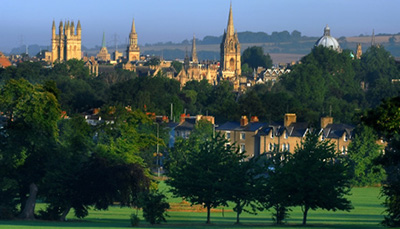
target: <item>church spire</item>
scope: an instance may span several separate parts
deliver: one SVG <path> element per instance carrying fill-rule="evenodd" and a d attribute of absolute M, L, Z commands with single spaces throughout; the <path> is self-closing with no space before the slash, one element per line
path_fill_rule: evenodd
<path fill-rule="evenodd" d="M 375 36 L 374 29 L 373 29 L 371 41 L 371 46 L 375 46 L 376 45 L 375 40 Z"/>
<path fill-rule="evenodd" d="M 131 33 L 136 33 L 135 25 L 134 20 L 133 18 L 132 23 Z"/>
<path fill-rule="evenodd" d="M 105 32 L 103 32 L 102 44 L 102 48 L 106 47 L 105 36 Z"/>
<path fill-rule="evenodd" d="M 233 21 L 232 8 L 232 4 L 231 2 L 230 7 L 228 22 L 227 31 L 228 36 L 233 36 L 235 32 L 234 29 Z"/>
<path fill-rule="evenodd" d="M 192 54 L 191 52 L 192 56 L 192 62 L 194 63 L 198 63 L 197 53 L 196 46 L 196 42 L 195 35 L 193 35 L 192 50 Z"/>

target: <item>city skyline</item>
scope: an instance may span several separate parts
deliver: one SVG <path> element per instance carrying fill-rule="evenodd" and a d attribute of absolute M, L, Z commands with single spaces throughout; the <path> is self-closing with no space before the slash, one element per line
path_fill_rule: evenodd
<path fill-rule="evenodd" d="M 114 45 L 113 36 L 117 34 L 118 44 L 126 44 L 130 30 L 132 19 L 135 19 L 139 45 L 150 44 L 161 42 L 180 42 L 186 39 L 191 40 L 194 33 L 198 39 L 203 39 L 206 35 L 217 36 L 222 35 L 227 25 L 230 1 L 218 1 L 206 0 L 199 2 L 184 2 L 177 0 L 158 1 L 154 0 L 142 1 L 113 1 L 111 5 L 108 1 L 81 1 L 73 0 L 61 5 L 48 0 L 28 1 L 16 0 L 2 3 L 4 11 L 0 17 L 5 22 L 0 25 L 2 33 L 0 37 L 0 51 L 8 52 L 14 47 L 24 44 L 29 45 L 34 44 L 50 46 L 52 20 L 56 21 L 57 28 L 60 21 L 70 20 L 76 23 L 80 19 L 82 26 L 82 45 L 89 48 L 101 45 L 103 32 L 105 32 L 108 47 Z M 396 11 L 400 6 L 400 2 L 384 0 L 379 2 L 371 0 L 337 1 L 322 1 L 312 0 L 304 2 L 292 0 L 279 1 L 275 0 L 266 1 L 262 0 L 243 1 L 233 0 L 232 5 L 235 30 L 242 32 L 246 31 L 271 33 L 275 31 L 290 31 L 297 30 L 307 36 L 321 36 L 326 23 L 330 26 L 334 37 L 347 36 L 370 35 L 374 29 L 376 34 L 383 33 L 399 33 L 400 29 L 396 24 L 400 18 Z"/>

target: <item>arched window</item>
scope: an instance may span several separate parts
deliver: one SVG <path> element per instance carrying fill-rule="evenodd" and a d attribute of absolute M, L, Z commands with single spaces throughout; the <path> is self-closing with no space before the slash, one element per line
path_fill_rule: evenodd
<path fill-rule="evenodd" d="M 234 58 L 231 58 L 230 61 L 230 69 L 233 70 L 235 69 L 235 62 Z"/>

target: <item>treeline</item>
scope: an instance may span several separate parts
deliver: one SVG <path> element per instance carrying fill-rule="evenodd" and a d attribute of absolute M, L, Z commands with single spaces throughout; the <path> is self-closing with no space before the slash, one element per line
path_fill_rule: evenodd
<path fill-rule="evenodd" d="M 400 74 L 399 66 L 391 55 L 382 47 L 373 46 L 365 52 L 360 60 L 352 58 L 349 50 L 345 50 L 341 53 L 321 47 L 315 48 L 301 60 L 301 64 L 293 66 L 290 74 L 283 75 L 280 81 L 272 85 L 268 83 L 255 85 L 242 94 L 234 93 L 232 85 L 224 81 L 214 87 L 205 81 L 190 81 L 181 89 L 178 81 L 161 76 L 154 77 L 136 77 L 136 73 L 117 69 L 111 73 L 104 73 L 97 77 L 92 77 L 82 61 L 70 60 L 65 63 L 57 64 L 51 69 L 43 68 L 40 63 L 24 62 L 15 67 L 0 70 L 0 84 L 4 85 L 9 79 L 26 79 L 32 83 L 47 83 L 56 85 L 61 107 L 69 115 L 85 112 L 91 109 L 106 106 L 122 105 L 162 115 L 170 116 L 173 103 L 173 115 L 176 121 L 180 114 L 185 112 L 189 114 L 207 114 L 215 116 L 217 123 L 222 123 L 228 120 L 238 120 L 241 115 L 258 116 L 261 121 L 281 121 L 284 114 L 288 112 L 296 113 L 300 121 L 306 121 L 312 124 L 316 124 L 321 116 L 332 115 L 335 121 L 349 124 L 358 122 L 358 117 L 367 109 L 377 106 L 385 98 L 397 96 L 400 90 L 400 84 L 396 81 Z"/>

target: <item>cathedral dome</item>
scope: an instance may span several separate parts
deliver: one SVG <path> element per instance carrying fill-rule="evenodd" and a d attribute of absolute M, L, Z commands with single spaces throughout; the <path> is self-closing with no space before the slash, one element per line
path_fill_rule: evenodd
<path fill-rule="evenodd" d="M 341 52 L 341 50 L 340 46 L 338 42 L 335 38 L 330 35 L 330 29 L 327 24 L 324 30 L 324 35 L 320 38 L 319 38 L 315 44 L 315 46 L 320 46 L 320 45 L 325 47 L 330 48 L 336 51 Z"/>

